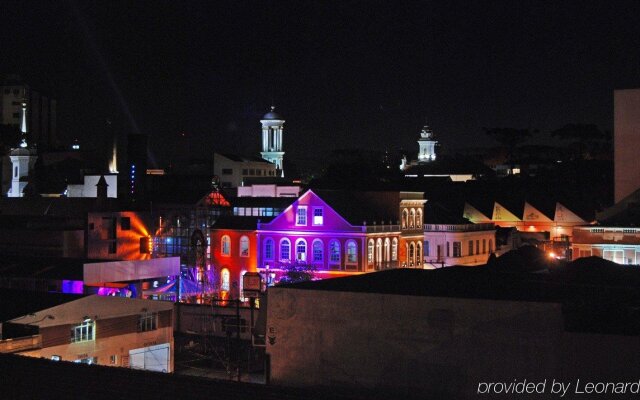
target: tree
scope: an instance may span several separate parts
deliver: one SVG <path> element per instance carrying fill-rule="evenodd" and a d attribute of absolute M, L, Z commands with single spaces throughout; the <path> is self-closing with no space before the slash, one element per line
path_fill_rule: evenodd
<path fill-rule="evenodd" d="M 315 276 L 315 269 L 313 266 L 305 264 L 292 264 L 284 267 L 285 272 L 281 279 L 280 278 L 279 284 L 290 284 L 309 281 L 313 280 Z"/>
<path fill-rule="evenodd" d="M 527 141 L 531 137 L 532 133 L 527 129 L 505 128 L 483 128 L 485 134 L 495 139 L 499 143 L 503 145 L 507 148 L 507 156 L 511 171 L 514 169 L 514 156 L 517 146 Z"/>
<path fill-rule="evenodd" d="M 571 144 L 576 150 L 576 156 L 581 159 L 586 158 L 590 158 L 592 154 L 597 147 L 603 143 L 600 142 L 606 141 L 606 136 L 595 124 L 566 124 L 566 125 L 551 132 L 551 137 L 557 137 L 563 141 L 572 141 Z"/>

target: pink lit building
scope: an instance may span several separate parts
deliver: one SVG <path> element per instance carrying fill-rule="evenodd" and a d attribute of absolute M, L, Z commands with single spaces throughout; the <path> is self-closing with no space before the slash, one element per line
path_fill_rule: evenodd
<path fill-rule="evenodd" d="M 323 278 L 356 274 L 398 267 L 422 267 L 422 261 L 424 200 L 422 192 L 369 192 L 313 191 L 309 190 L 270 222 L 257 224 L 257 269 L 267 275 L 269 280 L 278 280 L 284 270 L 291 266 L 312 266 L 317 278 Z"/>

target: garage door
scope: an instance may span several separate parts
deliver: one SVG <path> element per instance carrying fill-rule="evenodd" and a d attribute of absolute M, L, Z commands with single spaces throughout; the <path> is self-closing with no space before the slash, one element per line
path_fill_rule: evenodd
<path fill-rule="evenodd" d="M 130 368 L 139 369 L 162 372 L 170 372 L 170 344 L 168 343 L 147 347 L 135 349 L 129 351 L 130 359 Z"/>

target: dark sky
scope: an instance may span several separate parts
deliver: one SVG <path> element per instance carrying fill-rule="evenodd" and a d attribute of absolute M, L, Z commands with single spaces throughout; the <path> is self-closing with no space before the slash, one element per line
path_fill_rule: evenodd
<path fill-rule="evenodd" d="M 34 86 L 58 97 L 59 136 L 95 145 L 111 131 L 148 133 L 153 153 L 159 163 L 188 156 L 206 157 L 215 150 L 257 155 L 260 144 L 259 120 L 273 101 L 285 119 L 285 157 L 303 164 L 334 148 L 417 149 L 416 140 L 426 117 L 445 148 L 452 149 L 489 143 L 481 127 L 510 127 L 540 129 L 544 133 L 568 123 L 594 123 L 605 129 L 612 129 L 612 90 L 640 86 L 640 1 L 432 1 L 414 2 L 386 1 L 147 1 L 3 1 L 0 7 L 0 73 L 19 73 Z"/>

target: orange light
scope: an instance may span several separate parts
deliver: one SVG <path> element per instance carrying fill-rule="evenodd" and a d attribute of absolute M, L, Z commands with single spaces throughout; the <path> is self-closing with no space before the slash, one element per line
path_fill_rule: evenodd
<path fill-rule="evenodd" d="M 556 258 L 556 254 L 553 252 L 549 252 L 549 257 L 552 258 Z"/>

